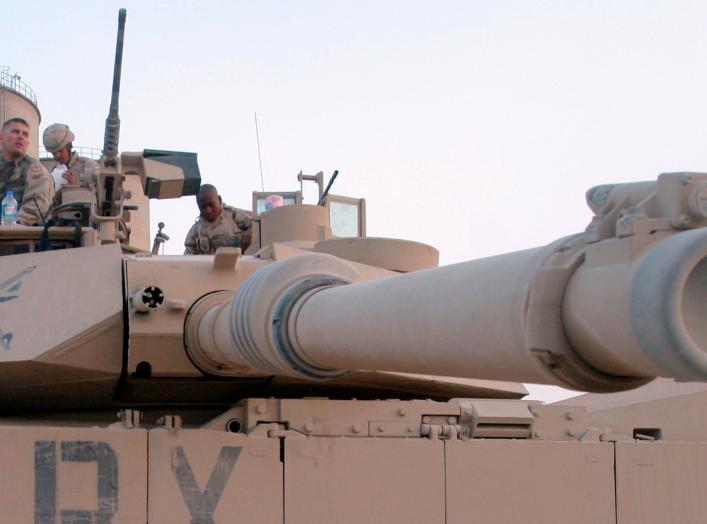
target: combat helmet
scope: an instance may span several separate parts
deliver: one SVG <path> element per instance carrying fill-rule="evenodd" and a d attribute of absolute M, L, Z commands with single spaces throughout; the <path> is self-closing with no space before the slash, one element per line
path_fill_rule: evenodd
<path fill-rule="evenodd" d="M 46 150 L 50 153 L 54 153 L 63 149 L 75 140 L 75 135 L 66 124 L 58 123 L 54 123 L 46 128 L 43 134 L 43 143 Z"/>

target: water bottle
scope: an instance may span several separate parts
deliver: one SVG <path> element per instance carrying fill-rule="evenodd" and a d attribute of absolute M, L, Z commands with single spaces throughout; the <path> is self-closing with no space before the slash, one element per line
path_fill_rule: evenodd
<path fill-rule="evenodd" d="M 14 196 L 13 191 L 8 190 L 6 195 L 1 204 L 1 223 L 3 226 L 10 225 L 16 225 L 18 212 L 18 204 Z"/>

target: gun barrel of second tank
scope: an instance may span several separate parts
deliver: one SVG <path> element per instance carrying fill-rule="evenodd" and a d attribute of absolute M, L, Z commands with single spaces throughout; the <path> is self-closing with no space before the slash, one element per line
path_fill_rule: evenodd
<path fill-rule="evenodd" d="M 251 275 L 229 303 L 203 317 L 214 334 L 200 337 L 216 347 L 214 358 L 237 367 L 311 379 L 327 379 L 354 369 L 391 371 L 553 384 L 590 391 L 611 391 L 635 387 L 659 375 L 684 380 L 707 380 L 707 335 L 702 321 L 707 311 L 707 228 L 668 235 L 637 250 L 629 238 L 624 243 L 633 255 L 606 262 L 606 247 L 599 247 L 600 255 L 587 254 L 586 246 L 568 237 L 549 246 L 375 280 L 356 282 L 356 269 L 345 261 L 323 254 L 304 254 L 271 264 Z"/>

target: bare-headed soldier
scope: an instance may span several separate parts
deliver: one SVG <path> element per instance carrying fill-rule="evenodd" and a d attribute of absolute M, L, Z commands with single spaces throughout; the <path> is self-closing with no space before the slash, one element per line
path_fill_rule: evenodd
<path fill-rule="evenodd" d="M 244 252 L 251 243 L 251 223 L 253 216 L 251 212 L 222 204 L 222 200 L 216 188 L 209 184 L 203 184 L 196 197 L 200 213 L 199 217 L 190 230 L 185 240 L 185 254 L 212 254 L 220 247 L 240 247 Z"/>
<path fill-rule="evenodd" d="M 0 129 L 0 145 L 2 149 L 2 165 L 0 169 L 0 198 L 4 198 L 8 190 L 12 192 L 19 205 L 17 221 L 20 225 L 32 225 L 43 222 L 52 200 L 54 193 L 54 185 L 51 177 L 47 170 L 35 159 L 27 155 L 27 151 L 30 141 L 30 128 L 27 121 L 17 116 L 6 121 Z"/>

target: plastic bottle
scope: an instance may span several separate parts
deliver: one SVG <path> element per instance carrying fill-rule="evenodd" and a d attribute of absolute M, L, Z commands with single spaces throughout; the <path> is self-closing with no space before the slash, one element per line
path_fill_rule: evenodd
<path fill-rule="evenodd" d="M 18 204 L 14 196 L 13 191 L 8 190 L 6 195 L 1 204 L 1 224 L 4 226 L 11 225 L 16 225 L 18 212 Z"/>

